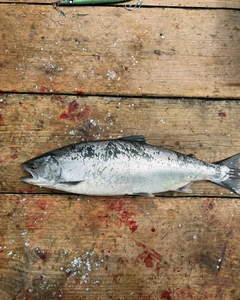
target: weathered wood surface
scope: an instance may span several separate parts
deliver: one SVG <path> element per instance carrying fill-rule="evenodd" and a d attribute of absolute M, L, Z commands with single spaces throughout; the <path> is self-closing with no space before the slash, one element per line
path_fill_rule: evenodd
<path fill-rule="evenodd" d="M 0 105 L 0 133 L 1 138 L 0 143 L 2 153 L 0 160 L 0 176 L 2 180 L 0 187 L 1 192 L 19 193 L 26 192 L 49 192 L 49 190 L 33 187 L 20 181 L 20 177 L 26 175 L 21 168 L 21 163 L 35 156 L 67 144 L 89 140 L 115 138 L 122 136 L 141 134 L 145 136 L 148 142 L 187 154 L 191 153 L 203 160 L 211 162 L 218 161 L 240 152 L 239 142 L 240 138 L 240 101 L 213 101 L 192 99 L 191 101 L 178 99 L 172 100 L 165 99 L 93 97 L 69 96 L 26 95 L 2 94 Z M 231 192 L 216 185 L 204 182 L 194 185 L 194 194 L 201 196 L 205 195 L 220 196 L 231 196 Z"/>
<path fill-rule="evenodd" d="M 130 13 L 121 7 L 63 7 L 68 19 L 63 27 L 51 20 L 52 9 L 47 5 L 1 5 L 0 16 L 1 41 L 0 46 L 0 77 L 1 87 L 3 91 L 58 93 L 97 95 L 131 95 L 140 96 L 145 95 L 171 97 L 189 97 L 240 98 L 240 92 L 240 21 L 240 10 L 200 10 L 191 9 L 155 8 L 141 9 L 135 13 Z"/>
<path fill-rule="evenodd" d="M 167 299 L 240 299 L 239 276 L 239 266 L 240 202 L 235 200 L 207 198 L 197 199 L 171 198 L 161 199 L 141 198 L 111 199 L 70 196 L 10 195 L 1 195 L 1 232 L 0 265 L 2 270 L 0 284 L 0 296 L 2 300 L 13 299 L 140 299 Z"/>
<path fill-rule="evenodd" d="M 135 13 L 125 11 L 124 4 L 102 7 L 62 7 L 67 16 L 67 23 L 63 26 L 51 21 L 52 8 L 49 1 L 44 0 L 25 5 L 0 4 L 0 17 L 0 189 L 0 300 L 43 299 L 96 299 L 159 300 L 200 299 L 240 300 L 239 238 L 240 204 L 237 196 L 214 184 L 205 182 L 193 184 L 193 196 L 181 194 L 164 194 L 154 198 L 128 197 L 107 198 L 62 194 L 22 183 L 19 178 L 27 174 L 21 168 L 22 162 L 46 151 L 78 141 L 109 138 L 137 134 L 145 135 L 148 142 L 187 154 L 191 153 L 206 161 L 216 161 L 240 152 L 240 46 L 240 1 L 201 1 L 153 0 L 143 1 L 144 7 Z"/>
<path fill-rule="evenodd" d="M 142 3 L 142 7 L 154 6 L 159 7 L 184 7 L 217 8 L 240 8 L 240 5 L 239 0 L 202 0 L 198 1 L 194 0 L 190 0 L 188 1 L 184 0 L 180 2 L 179 0 L 143 0 Z M 42 4 L 43 3 L 50 4 L 58 1 L 40 0 L 33 0 L 35 1 L 27 0 L 23 1 L 21 0 L 17 0 L 13 3 L 38 3 Z M 112 4 L 112 6 L 124 6 L 125 4 L 134 6 L 137 2 L 137 0 L 133 0 L 125 3 Z M 11 0 L 3 0 L 2 3 L 12 3 L 14 2 Z"/>

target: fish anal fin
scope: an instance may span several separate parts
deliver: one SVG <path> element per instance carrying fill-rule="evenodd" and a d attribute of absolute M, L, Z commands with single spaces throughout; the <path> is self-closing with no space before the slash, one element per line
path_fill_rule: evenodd
<path fill-rule="evenodd" d="M 178 188 L 180 189 L 174 190 L 178 192 L 188 193 L 192 193 L 192 191 L 190 187 L 191 187 L 192 183 L 191 181 L 190 183 L 186 184 L 188 185 L 183 185 L 185 186 Z"/>
<path fill-rule="evenodd" d="M 134 196 L 149 197 L 155 197 L 155 195 L 151 193 L 140 192 L 134 193 L 128 194 Z"/>
<path fill-rule="evenodd" d="M 119 140 L 127 141 L 132 142 L 146 142 L 145 137 L 141 135 L 137 135 L 135 136 L 128 136 L 119 138 Z"/>

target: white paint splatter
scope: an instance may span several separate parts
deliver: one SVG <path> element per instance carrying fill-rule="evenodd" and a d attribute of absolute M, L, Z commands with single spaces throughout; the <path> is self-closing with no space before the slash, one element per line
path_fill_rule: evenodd
<path fill-rule="evenodd" d="M 114 71 L 108 70 L 107 73 L 108 80 L 113 79 L 116 77 L 116 72 Z"/>
<path fill-rule="evenodd" d="M 91 260 L 92 255 L 93 257 L 94 251 L 90 251 L 92 252 L 87 252 L 81 256 L 79 257 L 74 257 L 73 261 L 71 261 L 71 267 L 65 270 L 65 272 L 71 276 L 77 277 L 83 283 L 87 283 L 88 281 L 89 276 L 89 272 L 91 272 L 93 267 L 93 263 Z"/>

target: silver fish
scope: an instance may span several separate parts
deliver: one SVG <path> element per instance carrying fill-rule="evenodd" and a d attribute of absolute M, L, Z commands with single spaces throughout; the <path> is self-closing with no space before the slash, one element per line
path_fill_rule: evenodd
<path fill-rule="evenodd" d="M 31 177 L 21 178 L 23 182 L 39 186 L 78 194 L 106 196 L 127 195 L 155 196 L 154 194 L 166 191 L 170 191 L 191 192 L 190 185 L 195 181 L 208 180 L 218 184 L 240 195 L 240 153 L 233 156 L 227 159 L 213 164 L 201 161 L 192 156 L 183 154 L 148 144 L 143 136 L 132 136 L 113 140 L 109 140 L 86 142 L 69 145 L 49 152 L 23 163 L 23 168 L 31 174 Z"/>

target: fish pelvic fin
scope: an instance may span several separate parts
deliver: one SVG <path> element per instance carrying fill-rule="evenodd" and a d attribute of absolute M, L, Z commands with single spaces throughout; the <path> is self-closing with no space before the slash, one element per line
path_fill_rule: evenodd
<path fill-rule="evenodd" d="M 218 164 L 222 166 L 227 166 L 229 169 L 229 171 L 227 175 L 227 179 L 223 179 L 222 181 L 213 181 L 216 183 L 224 187 L 237 194 L 238 195 L 240 195 L 240 153 L 237 154 L 226 159 L 215 163 Z"/>
<path fill-rule="evenodd" d="M 58 183 L 63 184 L 65 184 L 67 186 L 72 186 L 79 185 L 77 184 L 84 182 L 82 181 L 65 181 L 67 182 L 62 181 Z"/>

